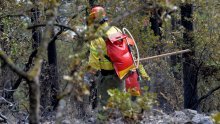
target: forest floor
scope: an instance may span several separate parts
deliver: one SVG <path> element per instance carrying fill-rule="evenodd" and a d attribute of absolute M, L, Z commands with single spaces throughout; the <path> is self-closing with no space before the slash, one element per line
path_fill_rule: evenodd
<path fill-rule="evenodd" d="M 109 124 L 160 124 L 214 124 L 213 120 L 212 120 L 211 116 L 208 115 L 203 113 L 199 113 L 195 110 L 185 109 L 181 111 L 174 111 L 173 113 L 167 114 L 165 113 L 161 110 L 152 109 L 151 111 L 145 112 L 139 118 L 133 119 L 126 118 L 126 119 L 121 116 L 115 117 L 116 118 L 111 118 L 110 119 L 108 115 L 99 115 L 97 111 L 96 110 L 92 110 L 84 116 L 80 116 L 72 113 L 67 112 L 61 114 L 63 115 L 59 115 L 56 113 L 52 112 L 48 113 L 41 118 L 41 124 L 53 124 L 57 123 L 62 124 L 104 124 L 102 123 Z M 9 113 L 6 115 L 7 119 L 7 124 L 28 124 L 28 117 L 26 113 L 20 112 L 16 112 L 18 113 Z"/>
<path fill-rule="evenodd" d="M 64 113 L 61 118 L 61 119 L 56 121 L 62 124 L 104 124 L 102 123 L 109 124 L 158 124 L 214 124 L 214 123 L 210 115 L 204 113 L 200 113 L 194 110 L 186 109 L 179 111 L 175 111 L 171 113 L 166 113 L 161 110 L 157 109 L 152 109 L 149 111 L 144 112 L 138 117 L 134 119 L 128 118 L 124 118 L 118 113 L 116 113 L 116 116 L 112 117 L 107 113 L 101 114 L 96 110 L 92 110 L 90 107 L 88 112 L 88 109 L 86 115 L 79 115 L 83 113 L 72 114 Z M 52 118 L 48 120 L 43 122 L 45 124 L 50 124 L 55 123 L 55 116 L 52 117 Z"/>
<path fill-rule="evenodd" d="M 63 103 L 64 106 L 60 106 L 57 111 L 52 111 L 50 112 L 43 109 L 41 111 L 41 118 L 40 120 L 41 124 L 53 124 L 57 123 L 62 124 L 101 124 L 105 123 L 110 124 L 161 124 L 214 124 L 210 114 L 197 112 L 198 111 L 188 109 L 184 109 L 180 111 L 174 111 L 170 113 L 167 113 L 162 110 L 158 108 L 152 109 L 150 111 L 146 111 L 142 113 L 135 118 L 125 118 L 119 113 L 121 112 L 115 112 L 113 117 L 107 112 L 102 113 L 98 112 L 98 109 L 91 109 L 91 106 L 88 104 L 81 105 L 79 104 L 73 104 L 69 101 Z M 0 114 L 4 115 L 7 119 L 7 124 L 28 124 L 28 118 L 29 116 L 27 111 L 16 111 L 16 108 L 12 108 L 9 110 L 6 106 L 2 106 L 1 108 L 1 112 Z M 0 117 L 0 121 L 1 123 L 1 119 Z"/>

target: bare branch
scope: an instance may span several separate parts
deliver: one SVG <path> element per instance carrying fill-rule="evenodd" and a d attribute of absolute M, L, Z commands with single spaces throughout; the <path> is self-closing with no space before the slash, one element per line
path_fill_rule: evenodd
<path fill-rule="evenodd" d="M 79 11 L 79 12 L 72 15 L 71 14 L 71 18 L 68 20 L 67 24 L 69 24 L 71 20 L 76 18 L 78 15 L 84 11 L 87 11 L 87 7 L 84 8 Z"/>
<path fill-rule="evenodd" d="M 19 17 L 26 16 L 26 15 L 22 13 L 17 13 L 19 14 L 12 14 L 2 15 L 1 14 L 0 19 L 10 17 Z"/>
<path fill-rule="evenodd" d="M 62 34 L 63 30 L 64 32 L 63 27 L 61 27 L 61 29 L 59 31 L 53 38 L 50 42 L 55 42 L 56 41 L 58 36 L 61 34 Z"/>
<path fill-rule="evenodd" d="M 69 30 L 75 32 L 78 37 L 80 37 L 79 33 L 78 33 L 76 28 L 71 28 L 65 25 L 59 24 L 55 24 L 53 25 L 67 30 Z M 30 29 L 40 27 L 44 27 L 47 25 L 45 24 L 36 24 L 38 25 L 33 25 L 28 27 L 27 29 Z"/>
<path fill-rule="evenodd" d="M 123 14 L 118 16 L 119 17 L 114 18 L 112 22 L 111 21 L 110 25 L 114 25 L 118 24 L 118 21 L 119 23 L 121 19 L 122 20 L 128 16 L 129 16 L 142 10 L 150 10 L 154 8 L 155 7 L 149 4 L 146 4 L 144 5 L 132 10 L 124 12 Z"/>
<path fill-rule="evenodd" d="M 10 105 L 8 106 L 13 106 L 13 103 L 10 102 L 3 97 L 0 97 L 0 100 L 2 100 L 7 103 Z"/>
<path fill-rule="evenodd" d="M 3 116 L 1 112 L 0 114 L 0 118 L 4 119 L 3 120 L 2 122 L 7 123 L 7 119 L 4 115 Z M 0 120 L 0 122 L 1 122 L 1 121 Z"/>
<path fill-rule="evenodd" d="M 37 52 L 37 50 L 34 50 L 29 57 L 28 61 L 29 62 L 25 64 L 25 66 L 24 71 L 28 71 L 30 68 L 30 66 L 32 63 L 33 58 L 36 56 Z M 16 88 L 17 89 L 18 88 L 23 78 L 21 77 L 19 77 L 16 81 L 14 85 L 12 86 L 12 90 L 10 90 L 10 94 L 8 95 L 13 95 L 13 94 Z M 53 38 L 50 42 L 54 42 L 57 38 L 63 31 L 62 27 L 61 29 Z"/>
<path fill-rule="evenodd" d="M 11 59 L 4 53 L 5 52 L 1 50 L 1 47 L 0 49 L 0 59 L 4 61 L 9 67 L 10 69 L 22 77 L 26 79 L 28 79 L 28 77 L 29 77 L 27 73 L 23 71 L 15 65 Z"/>
<path fill-rule="evenodd" d="M 57 97 L 58 102 L 59 101 L 65 97 L 71 94 L 73 88 L 73 84 L 72 84 L 68 82 L 67 86 L 62 93 L 60 93 Z M 56 105 L 56 107 L 57 107 L 57 106 Z"/>
<path fill-rule="evenodd" d="M 87 7 L 86 7 L 82 9 L 77 13 L 73 14 L 71 19 L 73 19 L 77 17 L 81 12 L 82 14 L 82 12 L 87 10 Z"/>
<path fill-rule="evenodd" d="M 218 86 L 216 87 L 208 92 L 208 93 L 198 99 L 198 102 L 193 106 L 195 106 L 199 105 L 202 101 L 203 100 L 205 99 L 211 95 L 216 91 L 220 89 L 220 86 Z"/>
<path fill-rule="evenodd" d="M 5 90 L 9 92 L 8 95 L 10 96 L 14 95 L 13 94 L 19 86 L 23 78 L 23 77 L 20 76 L 13 85 L 11 89 L 12 90 Z M 37 54 L 37 50 L 34 50 L 29 57 L 28 61 L 25 65 L 24 71 L 26 72 L 27 71 L 30 69 L 30 65 L 32 64 L 33 59 L 36 55 Z"/>

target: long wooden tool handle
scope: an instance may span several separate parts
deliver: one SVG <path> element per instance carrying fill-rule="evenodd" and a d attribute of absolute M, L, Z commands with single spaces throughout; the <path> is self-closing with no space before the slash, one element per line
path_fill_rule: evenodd
<path fill-rule="evenodd" d="M 183 53 L 189 52 L 192 50 L 188 49 L 185 49 L 187 50 L 182 50 L 174 52 L 168 53 L 163 54 L 149 57 L 144 58 L 140 58 L 140 60 L 138 61 L 148 60 L 157 58 L 169 56 Z M 136 59 L 135 61 L 137 61 Z"/>

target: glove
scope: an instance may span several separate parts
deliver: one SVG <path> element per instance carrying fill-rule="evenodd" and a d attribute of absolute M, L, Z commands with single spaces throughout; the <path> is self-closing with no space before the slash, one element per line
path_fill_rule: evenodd
<path fill-rule="evenodd" d="M 145 70 L 142 64 L 140 64 L 138 69 L 139 69 L 141 75 L 145 80 L 150 81 L 150 77 L 149 76 Z"/>

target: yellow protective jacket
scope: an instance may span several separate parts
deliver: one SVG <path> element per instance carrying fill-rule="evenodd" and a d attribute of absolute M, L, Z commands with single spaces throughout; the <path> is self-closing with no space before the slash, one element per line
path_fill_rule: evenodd
<path fill-rule="evenodd" d="M 107 56 L 107 49 L 106 44 L 104 39 L 101 36 L 91 41 L 90 48 L 89 62 L 88 64 L 93 68 L 97 70 L 102 70 L 100 69 L 107 70 L 114 70 L 113 64 L 104 56 Z M 109 29 L 108 28 L 109 26 L 107 22 L 105 22 L 97 29 L 97 33 L 98 32 L 102 30 L 103 30 L 106 36 L 113 34 L 117 32 L 121 32 L 122 31 L 118 28 L 114 26 L 110 27 Z M 143 67 L 144 66 L 140 64 L 139 69 L 142 76 L 143 77 L 148 80 L 150 80 L 149 76 L 148 75 Z M 107 31 L 104 30 L 107 29 L 108 29 Z"/>
<path fill-rule="evenodd" d="M 98 37 L 98 38 L 91 41 L 90 48 L 89 65 L 93 68 L 97 70 L 102 70 L 100 69 L 107 70 L 114 70 L 113 64 L 107 59 L 106 59 L 105 55 L 107 55 L 107 49 L 105 41 L 102 37 Z M 109 35 L 117 32 L 121 30 L 115 27 L 112 27 L 109 29 L 105 32 L 103 32 L 107 35 Z M 98 33 L 100 30 L 104 30 L 108 27 L 108 23 L 106 22 L 100 26 L 97 30 Z"/>

